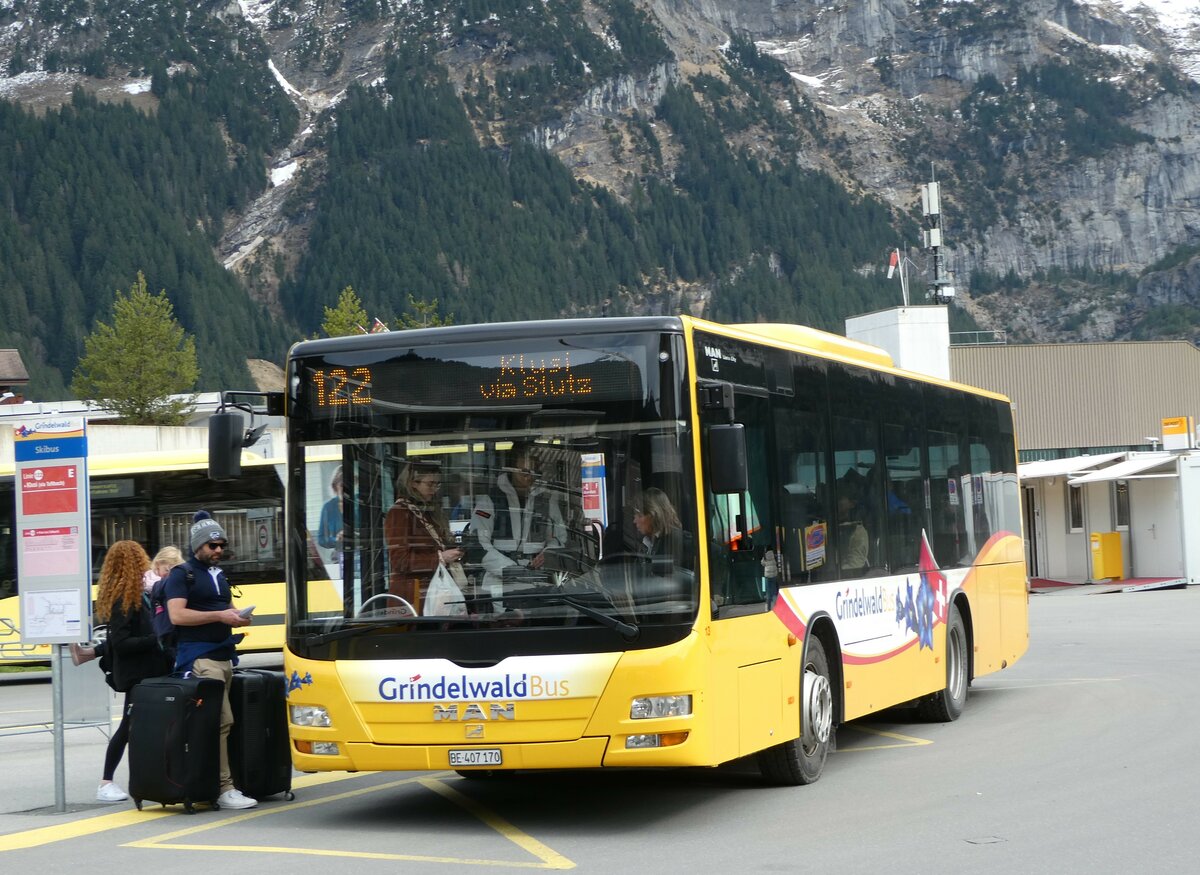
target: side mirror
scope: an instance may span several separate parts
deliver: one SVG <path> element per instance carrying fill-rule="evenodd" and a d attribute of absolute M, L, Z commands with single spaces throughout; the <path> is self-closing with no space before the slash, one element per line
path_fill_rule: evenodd
<path fill-rule="evenodd" d="M 744 425 L 739 423 L 709 425 L 707 434 L 710 488 L 713 494 L 734 494 L 748 491 L 748 468 Z"/>
<path fill-rule="evenodd" d="M 209 450 L 208 477 L 213 480 L 230 480 L 238 478 L 241 473 L 241 452 L 244 440 L 243 419 L 240 414 L 227 412 L 214 413 L 209 419 Z"/>

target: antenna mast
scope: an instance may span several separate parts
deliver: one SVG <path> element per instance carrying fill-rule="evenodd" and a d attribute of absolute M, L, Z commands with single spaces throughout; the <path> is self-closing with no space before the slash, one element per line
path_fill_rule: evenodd
<path fill-rule="evenodd" d="M 945 257 L 940 250 L 943 242 L 940 221 L 940 184 L 934 180 L 921 187 L 922 208 L 926 223 L 923 235 L 924 239 L 924 247 L 927 251 L 931 277 L 929 284 L 928 296 L 935 304 L 949 304 L 954 298 L 956 293 L 952 279 L 945 267 Z"/>

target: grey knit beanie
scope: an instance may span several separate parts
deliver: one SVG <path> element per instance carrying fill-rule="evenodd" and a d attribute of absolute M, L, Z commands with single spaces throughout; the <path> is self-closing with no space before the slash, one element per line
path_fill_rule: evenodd
<path fill-rule="evenodd" d="M 190 529 L 190 545 L 193 555 L 201 546 L 210 541 L 219 541 L 226 542 L 227 538 L 223 529 L 211 516 L 207 511 L 201 510 L 195 514 L 193 523 Z"/>

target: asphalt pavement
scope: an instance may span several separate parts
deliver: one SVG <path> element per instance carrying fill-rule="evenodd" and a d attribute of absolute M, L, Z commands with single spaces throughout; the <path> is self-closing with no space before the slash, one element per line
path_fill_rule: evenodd
<path fill-rule="evenodd" d="M 54 689 L 51 670 L 0 674 L 0 802 L 0 834 L 31 828 L 29 815 L 45 816 L 45 825 L 57 824 L 87 814 L 127 808 L 131 803 L 99 803 L 95 799 L 110 734 L 118 725 L 124 695 L 112 692 L 94 662 L 76 667 L 65 661 L 63 682 L 64 712 L 70 720 L 63 727 L 63 810 L 59 811 L 59 802 L 54 723 Z M 246 667 L 282 667 L 281 653 L 243 655 L 241 664 Z M 123 789 L 127 789 L 127 760 L 124 756 L 114 779 Z"/>

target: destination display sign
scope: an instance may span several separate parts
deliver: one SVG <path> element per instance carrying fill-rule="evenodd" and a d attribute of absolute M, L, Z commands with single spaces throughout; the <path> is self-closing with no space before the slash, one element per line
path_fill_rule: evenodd
<path fill-rule="evenodd" d="M 436 349 L 410 352 L 378 362 L 340 364 L 332 357 L 304 360 L 300 369 L 299 401 L 316 417 L 350 416 L 355 408 L 372 408 L 379 411 L 397 407 L 496 407 L 532 405 L 595 403 L 641 399 L 647 391 L 646 347 L 640 345 L 627 349 L 540 348 L 527 344 L 505 347 L 490 344 L 488 349 Z"/>

